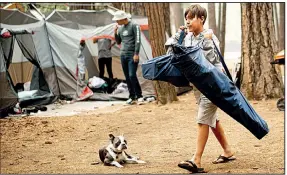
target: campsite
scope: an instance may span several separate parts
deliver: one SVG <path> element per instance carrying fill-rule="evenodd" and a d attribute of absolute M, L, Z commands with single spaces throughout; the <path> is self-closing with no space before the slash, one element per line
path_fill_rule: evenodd
<path fill-rule="evenodd" d="M 178 102 L 158 107 L 153 103 L 137 106 L 128 106 L 116 105 L 94 110 L 86 111 L 73 116 L 45 117 L 32 117 L 1 119 L 1 172 L 7 174 L 13 173 L 20 174 L 30 173 L 34 174 L 39 173 L 52 174 L 56 173 L 65 174 L 75 173 L 84 174 L 115 174 L 119 173 L 130 174 L 184 174 L 189 172 L 176 167 L 180 161 L 190 158 L 195 148 L 196 129 L 195 120 L 196 103 L 192 93 L 181 95 Z M 269 123 L 270 133 L 261 140 L 256 139 L 252 134 L 239 124 L 221 111 L 219 115 L 238 160 L 230 163 L 215 165 L 211 163 L 221 152 L 220 146 L 212 134 L 208 141 L 206 150 L 203 156 L 205 168 L 210 174 L 284 174 L 284 113 L 276 108 L 276 100 L 268 100 L 263 102 L 251 101 L 252 106 Z M 125 165 L 122 169 L 102 165 L 98 156 L 98 149 L 108 144 L 108 136 L 110 132 L 116 135 L 124 134 L 128 141 L 128 153 L 137 155 L 148 164 Z M 91 165 L 96 162 L 100 164 Z"/>
<path fill-rule="evenodd" d="M 189 171 L 179 167 L 179 162 L 190 159 L 199 146 L 202 127 L 207 125 L 208 139 L 201 160 L 201 166 L 210 174 L 283 174 L 285 170 L 284 152 L 285 132 L 285 88 L 284 81 L 285 49 L 282 43 L 282 3 L 198 3 L 208 11 L 208 18 L 214 13 L 214 19 L 209 20 L 195 17 L 192 19 L 203 20 L 200 25 L 213 29 L 202 30 L 199 36 L 206 42 L 211 41 L 217 63 L 210 61 L 206 50 L 209 46 L 203 44 L 189 45 L 195 39 L 188 19 L 182 18 L 186 10 L 190 10 L 190 6 L 198 8 L 197 3 L 81 3 L 0 3 L 0 167 L 0 172 L 4 174 L 137 174 L 182 174 L 193 173 L 201 169 L 193 165 Z M 212 119 L 217 115 L 236 160 L 215 164 L 211 163 L 222 154 L 222 147 L 215 136 L 217 128 L 198 122 L 201 109 L 205 110 L 203 96 L 198 100 L 196 95 L 199 91 L 218 108 Z M 137 69 L 126 68 L 124 62 L 130 55 L 123 55 L 127 45 L 114 33 L 130 24 L 137 29 L 132 31 L 138 42 L 139 52 L 132 51 L 132 63 Z M 115 151 L 116 144 L 128 144 L 127 153 L 138 157 L 147 163 L 141 164 L 124 164 L 121 169 L 100 160 L 100 149 L 107 145 L 115 147 L 106 148 L 105 161 L 116 160 L 124 151 Z M 109 48 L 113 77 L 110 77 L 108 69 L 102 78 L 100 62 L 103 53 L 96 37 L 111 41 Z M 138 79 L 141 95 L 137 94 L 134 76 Z M 112 141 L 122 137 L 126 138 L 116 143 Z M 182 23 L 186 25 L 184 29 L 178 30 Z M 256 30 L 249 30 L 249 26 L 256 26 Z M 108 159 L 108 154 L 117 156 Z M 121 19 L 127 22 L 120 25 Z M 120 137 L 112 138 L 110 134 Z M 167 12 L 163 15 L 159 14 L 163 11 Z M 234 24 L 240 18 L 241 22 Z"/>

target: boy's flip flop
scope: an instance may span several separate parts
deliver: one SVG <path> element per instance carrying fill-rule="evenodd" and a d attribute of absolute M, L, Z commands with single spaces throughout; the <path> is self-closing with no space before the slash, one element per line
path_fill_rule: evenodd
<path fill-rule="evenodd" d="M 196 164 L 192 161 L 188 160 L 181 162 L 178 164 L 179 167 L 187 170 L 193 173 L 206 173 L 206 171 L 204 171 L 204 168 L 198 168 Z"/>
<path fill-rule="evenodd" d="M 226 163 L 232 161 L 237 159 L 233 156 L 234 155 L 227 157 L 220 155 L 217 159 L 212 162 L 213 164 Z"/>

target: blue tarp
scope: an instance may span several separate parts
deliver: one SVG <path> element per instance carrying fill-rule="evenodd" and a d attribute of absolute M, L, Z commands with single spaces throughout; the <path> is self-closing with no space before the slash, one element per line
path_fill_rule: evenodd
<path fill-rule="evenodd" d="M 255 136 L 259 139 L 263 138 L 269 131 L 267 123 L 258 115 L 241 92 L 235 85 L 226 75 L 211 64 L 204 56 L 202 51 L 200 47 L 186 47 L 178 45 L 173 46 L 174 53 L 171 58 L 171 62 L 188 80 L 190 82 L 203 94 L 214 104 L 246 128 Z"/>

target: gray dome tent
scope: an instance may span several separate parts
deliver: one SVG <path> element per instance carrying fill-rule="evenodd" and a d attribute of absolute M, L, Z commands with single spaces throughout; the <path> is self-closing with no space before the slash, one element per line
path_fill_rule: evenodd
<path fill-rule="evenodd" d="M 94 10 L 77 10 L 69 11 L 59 10 L 55 10 L 49 15 L 46 18 L 47 21 L 60 26 L 76 29 L 80 32 L 85 31 L 83 36 L 87 39 L 86 41 L 87 47 L 89 51 L 93 58 L 89 60 L 94 60 L 97 66 L 98 61 L 97 60 L 98 53 L 97 48 L 97 44 L 93 44 L 91 39 L 93 36 L 106 35 L 113 37 L 113 30 L 116 24 L 112 19 L 114 11 L 109 9 L 107 10 L 96 11 Z M 142 41 L 141 43 L 140 56 L 140 64 L 139 68 L 137 72 L 142 89 L 144 95 L 154 95 L 154 89 L 151 81 L 147 80 L 142 77 L 141 64 L 146 61 L 152 58 L 152 52 L 150 44 L 143 32 L 141 34 Z M 124 77 L 119 57 L 120 55 L 120 51 L 118 46 L 114 46 L 112 49 L 113 59 L 113 68 L 114 76 L 121 79 L 124 79 Z M 145 18 L 136 17 L 134 22 L 140 25 L 147 24 L 147 19 Z M 124 99 L 127 97 L 127 94 L 119 94 L 121 95 L 110 96 L 108 97 L 112 97 Z M 90 74 L 89 72 L 89 77 L 91 77 Z M 96 99 L 98 98 L 94 96 Z"/>
<path fill-rule="evenodd" d="M 7 112 L 7 110 L 15 105 L 19 100 L 20 104 L 20 107 L 37 106 L 51 103 L 56 99 L 53 93 L 51 93 L 50 88 L 45 77 L 41 66 L 39 60 L 32 37 L 32 33 L 27 30 L 17 29 L 11 30 L 13 29 L 5 30 L 7 29 L 0 28 L 1 31 L 7 31 L 1 34 L 0 39 L 1 46 L 0 49 L 0 62 L 1 60 L 0 78 L 1 84 L 0 89 L 1 93 L 0 98 L 0 111 L 1 115 Z M 27 96 L 23 98 L 18 98 L 17 90 L 15 85 L 12 80 L 12 79 L 8 70 L 10 66 L 13 61 L 13 55 L 14 45 L 17 44 L 24 56 L 33 66 L 33 75 L 31 81 L 30 90 L 33 90 L 35 93 L 31 96 Z M 1 25 L 3 28 L 5 25 Z M 4 34 L 10 35 L 8 36 Z"/>
<path fill-rule="evenodd" d="M 92 43 L 91 36 L 108 35 L 113 36 L 114 23 L 100 27 L 95 27 L 87 25 L 82 25 L 70 20 L 51 22 L 44 20 L 38 20 L 17 10 L 6 10 L 0 9 L 0 13 L 1 17 L 0 22 L 1 28 L 5 28 L 11 31 L 19 30 L 34 31 L 33 35 L 30 34 L 24 37 L 31 37 L 28 40 L 21 37 L 15 37 L 14 47 L 8 47 L 4 46 L 7 41 L 1 42 L 1 84 L 1 99 L 0 112 L 13 105 L 19 100 L 12 87 L 18 82 L 22 83 L 33 80 L 40 90 L 42 86 L 40 81 L 45 80 L 49 93 L 44 93 L 50 97 L 61 97 L 72 98 L 76 95 L 79 95 L 77 90 L 78 88 L 76 80 L 77 59 L 80 48 L 80 40 L 86 37 L 86 47 L 91 55 L 91 59 L 87 57 L 86 63 L 89 77 L 97 76 L 97 45 Z M 144 95 L 154 95 L 154 91 L 152 82 L 143 78 L 141 74 L 141 68 L 139 68 L 138 74 Z M 150 44 L 143 36 L 140 55 L 141 64 L 142 62 L 152 58 Z M 113 66 L 115 73 L 115 77 L 123 78 L 120 62 L 117 58 L 119 55 L 119 47 L 114 47 L 112 51 L 115 58 L 113 61 Z M 124 99 L 128 99 L 128 94 L 119 94 L 115 95 L 107 94 L 94 94 L 93 99 L 100 100 L 114 100 L 119 98 Z M 9 66 L 3 66 L 6 61 L 7 53 L 13 53 L 11 61 Z M 82 29 L 74 29 L 61 26 L 59 25 L 71 23 L 77 26 Z M 24 50 L 30 48 L 34 48 L 32 56 L 25 54 Z M 4 94 L 8 86 L 11 90 L 10 93 Z M 80 87 L 80 93 L 86 87 Z M 36 76 L 41 74 L 42 71 L 43 78 Z M 23 20 L 28 23 L 23 24 Z M 37 63 L 32 62 L 36 59 Z M 43 93 L 36 96 L 40 97 Z M 12 75 L 8 76 L 7 72 Z"/>

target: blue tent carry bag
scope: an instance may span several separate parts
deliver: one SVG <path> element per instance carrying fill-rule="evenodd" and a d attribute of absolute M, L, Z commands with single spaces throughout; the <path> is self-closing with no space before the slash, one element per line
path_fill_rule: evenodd
<path fill-rule="evenodd" d="M 176 68 L 172 63 L 171 65 L 171 59 L 172 55 L 163 55 L 147 61 L 147 62 L 142 64 L 142 73 L 144 78 L 150 80 L 157 80 L 169 82 L 175 86 L 180 87 L 184 87 L 189 86 L 189 82 L 181 72 L 181 71 Z M 184 31 L 182 31 L 180 35 L 180 37 L 178 43 L 181 44 L 185 35 Z"/>
<path fill-rule="evenodd" d="M 203 54 L 201 48 L 197 46 L 193 47 L 185 47 L 178 45 L 174 45 L 174 53 L 172 59 L 172 64 L 179 69 L 188 80 L 205 96 L 214 104 L 235 120 L 241 124 L 251 132 L 256 138 L 260 139 L 264 137 L 269 131 L 267 123 L 258 115 L 241 92 L 235 85 L 230 76 L 228 69 L 226 69 L 227 75 L 226 75 L 207 60 Z M 222 61 L 224 65 L 225 64 L 223 59 Z M 217 48 L 216 49 L 220 55 Z"/>

